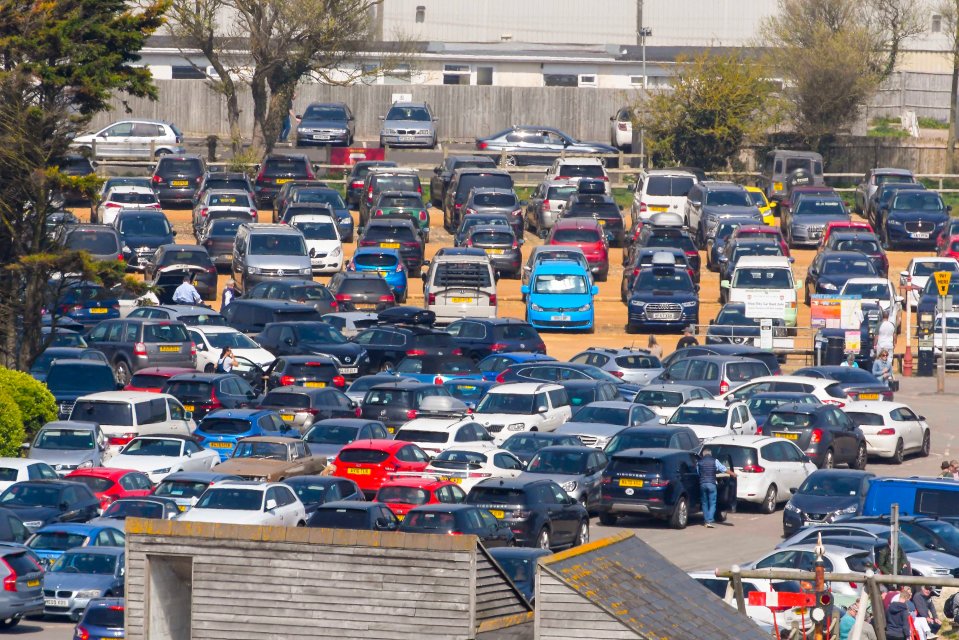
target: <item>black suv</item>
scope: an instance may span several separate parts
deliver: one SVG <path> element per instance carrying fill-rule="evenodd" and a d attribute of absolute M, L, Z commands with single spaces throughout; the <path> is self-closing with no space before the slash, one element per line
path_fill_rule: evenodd
<path fill-rule="evenodd" d="M 407 356 L 420 356 L 429 355 L 434 356 L 463 355 L 461 349 L 456 344 L 453 336 L 445 332 L 421 326 L 411 325 L 380 325 L 362 331 L 353 338 L 353 342 L 365 348 L 369 355 L 371 368 L 375 370 L 384 370 L 391 369 Z"/>
<path fill-rule="evenodd" d="M 194 199 L 206 170 L 203 160 L 199 156 L 193 155 L 174 156 L 166 155 L 159 158 L 152 176 L 152 183 L 159 200 L 163 204 L 186 204 L 192 206 Z"/>
<path fill-rule="evenodd" d="M 445 330 L 454 337 L 454 342 L 459 346 L 463 354 L 478 361 L 494 353 L 523 351 L 546 354 L 546 345 L 535 329 L 525 321 L 511 318 L 495 318 L 493 319 L 466 319 L 453 322 Z"/>
<path fill-rule="evenodd" d="M 376 384 L 367 391 L 362 403 L 362 418 L 369 420 L 377 420 L 383 423 L 392 435 L 398 428 L 407 422 L 416 418 L 421 404 L 426 398 L 434 396 L 450 396 L 449 392 L 444 386 L 410 380 Z"/>
<path fill-rule="evenodd" d="M 230 172 L 206 171 L 203 176 L 198 187 L 193 201 L 194 205 L 198 203 L 204 192 L 208 190 L 219 190 L 244 191 L 251 195 L 251 200 L 254 196 L 254 188 L 249 178 L 245 173 L 239 172 Z"/>
<path fill-rule="evenodd" d="M 482 481 L 471 489 L 467 497 L 467 503 L 487 509 L 496 517 L 507 522 L 514 534 L 517 545 L 536 547 L 549 550 L 566 547 L 573 547 L 589 542 L 589 515 L 585 507 L 552 480 L 516 478 L 512 479 L 489 479 Z"/>
<path fill-rule="evenodd" d="M 345 379 L 339 374 L 336 363 L 331 357 L 323 355 L 301 355 L 279 357 L 270 365 L 265 374 L 265 392 L 281 387 L 295 386 L 312 388 L 335 387 L 341 389 L 345 389 Z"/>
<path fill-rule="evenodd" d="M 697 470 L 698 457 L 694 452 L 671 449 L 651 448 L 647 449 L 625 449 L 611 455 L 609 464 L 603 474 L 601 502 L 599 506 L 600 520 L 603 525 L 614 526 L 620 514 L 647 515 L 668 521 L 671 527 L 681 529 L 686 528 L 690 515 L 702 511 L 699 477 Z M 734 477 L 718 477 L 717 482 L 717 502 L 715 518 L 719 523 L 725 520 L 727 511 L 732 511 L 736 504 L 736 481 Z"/>
<path fill-rule="evenodd" d="M 319 321 L 321 316 L 314 307 L 306 304 L 281 300 L 249 299 L 235 299 L 221 311 L 226 320 L 228 325 L 244 333 L 254 334 L 263 331 L 266 325 L 273 322 L 292 321 Z"/>
<path fill-rule="evenodd" d="M 413 277 L 417 277 L 423 264 L 424 256 L 423 240 L 418 231 L 411 221 L 396 219 L 373 219 L 368 223 L 358 241 L 359 248 L 365 246 L 398 249 L 406 267 Z"/>
<path fill-rule="evenodd" d="M 262 282 L 253 287 L 244 295 L 244 299 L 259 299 L 282 300 L 302 303 L 311 305 L 321 314 L 335 312 L 339 310 L 337 301 L 326 286 L 309 279 L 282 279 Z"/>
<path fill-rule="evenodd" d="M 340 373 L 350 379 L 369 373 L 373 367 L 370 356 L 364 346 L 350 342 L 336 329 L 321 321 L 282 321 L 267 324 L 257 338 L 258 343 L 277 357 L 297 355 L 325 355 L 333 358 Z"/>
<path fill-rule="evenodd" d="M 867 447 L 864 435 L 859 427 L 840 409 L 830 404 L 815 405 L 802 403 L 790 403 L 775 408 L 769 415 L 763 427 L 764 435 L 782 438 L 792 441 L 820 468 L 831 468 L 838 464 L 847 463 L 851 469 L 864 469 L 867 461 Z"/>
<path fill-rule="evenodd" d="M 195 420 L 200 420 L 212 411 L 219 409 L 229 409 L 246 408 L 256 401 L 257 395 L 251 386 L 240 376 L 230 373 L 198 373 L 174 375 L 164 383 L 163 392 L 171 395 L 178 399 L 186 411 L 192 412 Z"/>
<path fill-rule="evenodd" d="M 127 318 L 125 319 L 105 320 L 94 327 L 86 338 L 92 347 L 102 351 L 114 369 L 117 384 L 125 385 L 129 383 L 133 372 L 143 368 L 158 366 L 180 367 L 196 369 L 196 349 L 184 323 L 142 318 Z"/>
<path fill-rule="evenodd" d="M 302 154 L 290 155 L 270 154 L 261 163 L 254 182 L 254 192 L 261 208 L 272 207 L 274 197 L 282 184 L 290 180 L 314 180 L 315 176 L 313 168 L 307 156 Z"/>
<path fill-rule="evenodd" d="M 129 268 L 141 270 L 157 250 L 161 246 L 173 243 L 176 234 L 165 215 L 162 211 L 149 210 L 121 210 L 117 215 L 113 223 L 120 236 L 123 247 L 123 253 Z"/>
<path fill-rule="evenodd" d="M 334 274 L 330 281 L 328 287 L 340 311 L 382 311 L 396 306 L 396 296 L 385 279 L 375 272 L 348 271 Z"/>
<path fill-rule="evenodd" d="M 661 425 L 659 426 L 639 426 L 629 427 L 620 431 L 610 439 L 604 450 L 608 456 L 629 449 L 671 449 L 687 451 L 697 451 L 700 447 L 700 440 L 693 429 L 683 426 Z"/>
<path fill-rule="evenodd" d="M 396 167 L 398 163 L 391 161 L 381 161 L 363 160 L 355 163 L 346 179 L 346 201 L 350 205 L 358 209 L 366 178 L 372 167 Z"/>
<path fill-rule="evenodd" d="M 495 158 L 488 156 L 463 155 L 465 156 L 448 156 L 441 165 L 434 168 L 434 175 L 430 180 L 430 194 L 431 204 L 438 208 L 442 207 L 446 192 L 454 173 L 457 169 L 476 168 L 497 169 Z"/>

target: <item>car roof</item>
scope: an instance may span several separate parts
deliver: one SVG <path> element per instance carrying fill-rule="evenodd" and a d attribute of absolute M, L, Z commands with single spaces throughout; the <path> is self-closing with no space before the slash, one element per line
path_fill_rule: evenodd
<path fill-rule="evenodd" d="M 390 476 L 380 487 L 405 487 L 420 488 L 432 491 L 439 488 L 453 483 L 447 480 L 443 480 L 435 476 L 425 475 L 421 476 L 396 477 Z"/>
<path fill-rule="evenodd" d="M 45 423 L 40 429 L 41 431 L 47 429 L 57 429 L 80 430 L 95 431 L 99 428 L 99 424 L 95 422 L 83 421 L 59 420 L 58 420 Z"/>
<path fill-rule="evenodd" d="M 182 471 L 167 475 L 161 482 L 175 481 L 198 482 L 218 482 L 226 480 L 239 480 L 240 478 L 231 474 L 221 473 L 210 471 L 210 472 L 188 471 Z M 157 497 L 155 496 L 145 496 L 148 497 Z"/>
<path fill-rule="evenodd" d="M 725 400 L 709 399 L 696 399 L 694 400 L 690 400 L 684 403 L 681 407 L 693 407 L 716 408 L 728 409 L 733 403 L 727 404 Z"/>
<path fill-rule="evenodd" d="M 392 452 L 412 443 L 410 441 L 381 439 L 366 439 L 362 440 L 356 440 L 344 446 L 341 451 L 349 449 L 371 449 Z"/>
<path fill-rule="evenodd" d="M 338 501 L 334 501 L 322 504 L 317 507 L 317 511 L 329 511 L 339 509 L 347 509 L 361 511 L 370 511 L 376 508 L 386 506 L 385 503 L 347 500 L 342 500 Z"/>
<path fill-rule="evenodd" d="M 600 225 L 596 220 L 591 220 L 587 218 L 561 218 L 554 222 L 554 228 L 559 228 L 563 229 L 568 228 L 595 229 L 599 229 Z"/>
<path fill-rule="evenodd" d="M 452 513 L 476 510 L 477 506 L 470 504 L 433 503 L 417 506 L 410 510 L 407 517 L 415 512 L 438 512 L 442 513 L 447 512 Z"/>
<path fill-rule="evenodd" d="M 552 382 L 510 382 L 501 384 L 494 388 L 490 389 L 489 393 L 493 394 L 508 393 L 514 393 L 531 395 L 538 392 L 553 391 L 563 388 L 559 384 Z"/>
<path fill-rule="evenodd" d="M 170 394 L 136 391 L 105 391 L 86 395 L 80 397 L 77 401 L 97 401 L 120 402 L 141 402 L 160 398 L 169 399 L 174 399 Z"/>
<path fill-rule="evenodd" d="M 586 275 L 587 273 L 584 267 L 578 262 L 567 260 L 545 260 L 538 263 L 535 270 L 535 274 L 558 274 L 581 275 Z"/>
<path fill-rule="evenodd" d="M 788 257 L 783 256 L 743 256 L 738 261 L 736 265 L 736 269 L 754 267 L 761 267 L 768 268 L 772 267 L 779 268 L 791 269 L 791 264 Z M 854 252 L 861 257 L 864 254 Z"/>
<path fill-rule="evenodd" d="M 615 452 L 612 457 L 642 457 L 664 459 L 676 457 L 683 457 L 688 458 L 691 452 L 683 450 L 660 448 L 651 447 L 649 448 L 631 448 Z"/>
<path fill-rule="evenodd" d="M 275 413 L 271 410 L 261 409 L 238 409 L 219 409 L 212 411 L 205 416 L 202 421 L 212 417 L 217 418 L 227 418 L 245 420 L 252 420 L 267 413 Z"/>
<path fill-rule="evenodd" d="M 639 392 L 646 391 L 659 391 L 685 393 L 698 389 L 708 391 L 703 387 L 696 385 L 670 384 L 668 383 L 657 383 L 648 385 L 647 385 L 638 390 Z"/>
<path fill-rule="evenodd" d="M 514 478 L 490 478 L 483 480 L 475 486 L 479 487 L 488 488 L 514 490 L 522 490 L 534 484 L 540 484 L 553 481 L 549 478 L 534 478 L 527 476 L 525 477 L 519 476 Z"/>

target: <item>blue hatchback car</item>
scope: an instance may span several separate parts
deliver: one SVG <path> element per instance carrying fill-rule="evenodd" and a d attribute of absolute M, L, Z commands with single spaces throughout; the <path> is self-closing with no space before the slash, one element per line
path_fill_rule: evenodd
<path fill-rule="evenodd" d="M 101 321 L 120 317 L 119 302 L 114 294 L 101 285 L 93 282 L 77 280 L 64 285 L 51 281 L 50 285 L 51 291 L 58 291 L 56 300 L 52 302 L 50 312 L 57 317 L 67 317 L 87 327 L 93 326 Z M 57 325 L 63 325 L 62 321 L 58 320 Z"/>
<path fill-rule="evenodd" d="M 124 616 L 124 598 L 98 598 L 90 600 L 75 629 L 73 639 L 78 640 L 86 638 L 114 638 L 121 639 L 125 637 Z"/>
<path fill-rule="evenodd" d="M 91 546 L 123 546 L 125 541 L 125 533 L 113 526 L 92 524 L 51 524 L 41 528 L 28 539 L 25 544 L 30 549 L 39 557 L 44 568 L 49 569 L 52 564 L 69 549 Z"/>
<path fill-rule="evenodd" d="M 497 384 L 494 380 L 480 380 L 469 378 L 464 379 L 454 378 L 444 382 L 443 386 L 449 391 L 451 396 L 465 403 L 468 407 L 475 408 L 478 403 L 484 398 L 490 389 Z"/>
<path fill-rule="evenodd" d="M 284 421 L 276 411 L 255 409 L 222 409 L 207 414 L 199 424 L 193 434 L 204 448 L 216 451 L 220 456 L 222 462 L 231 456 L 238 441 L 243 438 L 254 436 L 275 436 L 300 437 L 299 431 Z"/>
<path fill-rule="evenodd" d="M 493 354 L 479 361 L 478 366 L 484 380 L 491 381 L 495 381 L 498 374 L 507 368 L 513 365 L 531 362 L 548 361 L 555 361 L 554 357 L 545 354 L 528 352 L 509 352 L 503 353 Z"/>
<path fill-rule="evenodd" d="M 536 329 L 571 330 L 584 330 L 591 333 L 594 328 L 594 296 L 598 294 L 598 287 L 592 284 L 589 272 L 578 264 L 568 261 L 544 261 L 538 265 L 531 275 L 528 285 L 524 285 L 521 290 L 526 297 L 526 321 Z"/>
<path fill-rule="evenodd" d="M 398 249 L 392 249 L 376 247 L 358 247 L 347 266 L 347 271 L 366 272 L 377 272 L 384 278 L 392 290 L 399 304 L 406 301 L 408 286 L 408 275 Z"/>

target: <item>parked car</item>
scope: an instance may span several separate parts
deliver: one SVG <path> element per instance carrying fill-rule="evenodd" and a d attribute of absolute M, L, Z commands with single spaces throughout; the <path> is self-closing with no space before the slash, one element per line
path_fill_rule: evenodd
<path fill-rule="evenodd" d="M 307 526 L 316 528 L 378 531 L 397 531 L 400 522 L 387 505 L 376 502 L 342 501 L 334 501 L 319 506 L 309 519 Z"/>
<path fill-rule="evenodd" d="M 609 457 L 616 453 L 630 449 L 671 449 L 697 452 L 700 448 L 700 440 L 695 431 L 688 427 L 668 425 L 642 425 L 623 429 L 611 437 L 604 449 L 604 453 Z"/>
<path fill-rule="evenodd" d="M 914 249 L 934 249 L 938 237 L 950 218 L 950 211 L 939 194 L 932 191 L 904 190 L 892 195 L 888 208 L 880 211 L 881 218 L 878 225 L 881 237 L 887 249 L 891 250 L 906 247 Z"/>
<path fill-rule="evenodd" d="M 450 155 L 445 158 L 441 164 L 434 168 L 430 183 L 430 189 L 431 205 L 441 207 L 446 194 L 446 190 L 449 185 L 455 170 L 465 168 L 483 168 L 496 169 L 495 158 L 488 156 L 460 155 Z"/>
<path fill-rule="evenodd" d="M 805 526 L 831 523 L 838 518 L 861 514 L 864 500 L 875 474 L 859 470 L 833 469 L 821 469 L 813 472 L 794 490 L 783 511 L 783 535 L 788 538 Z"/>
<path fill-rule="evenodd" d="M 100 510 L 105 509 L 116 499 L 135 497 L 143 497 L 149 494 L 153 486 L 148 476 L 140 471 L 121 468 L 96 467 L 75 470 L 66 475 L 65 479 L 85 485 L 91 490 L 100 502 Z"/>
<path fill-rule="evenodd" d="M 619 153 L 615 147 L 601 143 L 580 141 L 556 128 L 528 125 L 514 126 L 486 137 L 476 138 L 476 149 L 483 151 L 495 151 L 505 153 L 505 163 L 508 167 L 529 165 L 548 166 L 562 154 L 585 155 L 594 154 L 607 156 L 602 158 L 605 166 L 613 167 L 614 159 L 610 156 L 615 156 Z"/>
<path fill-rule="evenodd" d="M 375 371 L 378 364 L 375 352 L 371 353 L 369 345 L 349 341 L 334 328 L 323 322 L 290 320 L 267 323 L 256 337 L 261 346 L 278 358 L 284 358 L 284 363 L 293 362 L 301 364 L 312 360 L 322 362 L 324 356 L 332 360 L 335 369 L 332 377 L 315 378 L 334 383 L 341 382 L 335 385 L 342 388 L 347 380 Z M 269 386 L 292 385 L 293 381 L 281 382 L 286 365 L 274 364 L 268 370 L 268 376 L 277 373 L 276 379 L 270 380 Z M 291 372 L 294 381 L 305 371 Z M 343 377 L 342 381 L 333 380 L 337 376 Z"/>
<path fill-rule="evenodd" d="M 165 154 L 181 154 L 186 151 L 183 145 L 184 137 L 177 127 L 171 123 L 159 120 L 134 119 L 115 122 L 93 133 L 84 133 L 73 138 L 70 145 L 84 155 L 98 160 L 104 158 L 118 158 L 134 160 L 141 160 L 153 157 L 159 158 Z"/>
<path fill-rule="evenodd" d="M 93 393 L 78 398 L 70 414 L 70 421 L 79 420 L 98 423 L 107 439 L 108 453 L 112 455 L 139 435 L 149 435 L 159 433 L 188 436 L 195 429 L 192 417 L 174 396 L 162 393 L 123 391 Z"/>
<path fill-rule="evenodd" d="M 553 225 L 559 218 L 570 196 L 578 191 L 576 181 L 562 180 L 546 180 L 539 183 L 528 199 L 524 215 L 526 227 L 537 234 L 541 238 L 545 238 Z"/>
<path fill-rule="evenodd" d="M 563 261 L 541 262 L 530 276 L 529 284 L 521 287 L 521 291 L 526 298 L 526 321 L 533 327 L 539 329 L 568 330 L 584 330 L 591 333 L 594 329 L 594 298 L 599 292 L 598 287 L 592 283 L 590 272 L 577 263 Z"/>
<path fill-rule="evenodd" d="M 300 475 L 312 475 L 320 473 L 328 465 L 327 457 L 314 455 L 307 444 L 296 433 L 294 437 L 278 436 L 254 436 L 245 438 L 237 442 L 230 458 L 214 466 L 213 471 L 236 475 L 242 478 L 268 482 L 283 481 L 289 477 Z"/>
<path fill-rule="evenodd" d="M 484 426 L 494 438 L 495 444 L 501 444 L 508 437 L 519 431 L 552 431 L 569 420 L 572 414 L 566 392 L 562 387 L 554 383 L 538 382 L 517 382 L 509 384 L 502 384 L 491 390 L 476 408 L 473 415 L 475 420 Z"/>
<path fill-rule="evenodd" d="M 902 464 L 906 452 L 915 452 L 924 457 L 929 455 L 931 447 L 931 429 L 924 416 L 918 415 L 907 405 L 893 402 L 859 401 L 847 403 L 842 410 L 859 428 L 865 436 L 868 454 L 888 459 L 897 464 Z"/>
<path fill-rule="evenodd" d="M 230 410 L 222 409 L 210 413 L 199 423 L 193 434 L 203 448 L 215 450 L 220 456 L 221 461 L 228 459 L 235 450 L 239 442 L 247 437 L 278 435 L 299 437 L 299 433 L 285 422 L 275 411 L 255 409 L 238 409 Z"/>
<path fill-rule="evenodd" d="M 281 154 L 271 154 L 266 156 L 259 166 L 254 182 L 254 191 L 260 206 L 271 206 L 278 190 L 281 185 L 291 180 L 298 179 L 315 180 L 314 168 L 306 155 L 294 154 L 285 155 Z"/>
<path fill-rule="evenodd" d="M 190 522 L 213 522 L 217 523 L 274 526 L 305 526 L 307 518 L 304 506 L 292 489 L 285 485 L 272 482 L 226 481 L 210 487 L 201 496 L 195 506 L 180 516 L 179 520 Z"/>
<path fill-rule="evenodd" d="M 96 516 L 101 503 L 86 485 L 64 480 L 48 480 L 28 480 L 15 483 L 0 493 L 0 506 L 12 511 L 21 519 L 29 531 L 34 532 L 47 524 L 65 522 L 85 522 Z"/>
<path fill-rule="evenodd" d="M 62 476 L 78 468 L 100 467 L 102 463 L 103 455 L 107 445 L 106 438 L 97 423 L 74 421 L 55 421 L 44 424 L 39 430 L 27 452 L 27 459 L 41 461 L 53 468 L 57 475 Z"/>
<path fill-rule="evenodd" d="M 355 128 L 355 119 L 348 105 L 338 102 L 336 103 L 311 103 L 300 117 L 296 130 L 296 146 L 301 147 L 309 145 L 338 144 L 349 146 L 353 144 Z"/>
<path fill-rule="evenodd" d="M 394 102 L 386 114 L 380 118 L 383 122 L 379 136 L 379 147 L 400 146 L 435 148 L 438 142 L 436 127 L 439 118 L 435 116 L 429 104 L 425 103 L 405 102 Z"/>
<path fill-rule="evenodd" d="M 348 271 L 335 274 L 329 284 L 329 291 L 334 297 L 339 309 L 347 311 L 379 311 L 396 306 L 397 302 L 396 295 L 385 280 L 376 273 L 361 271 Z"/>
<path fill-rule="evenodd" d="M 414 443 L 398 440 L 367 440 L 353 442 L 342 447 L 334 460 L 332 473 L 334 476 L 354 480 L 360 487 L 368 499 L 372 499 L 383 484 L 390 479 L 389 474 L 396 472 L 422 472 L 429 463 L 429 455 Z"/>
<path fill-rule="evenodd" d="M 419 533 L 461 535 L 475 535 L 485 547 L 489 548 L 513 546 L 515 537 L 509 524 L 494 517 L 488 510 L 465 504 L 440 504 L 420 505 L 409 510 L 397 530 L 404 533 Z"/>
<path fill-rule="evenodd" d="M 437 322 L 449 323 L 462 318 L 495 318 L 498 313 L 495 273 L 490 258 L 482 249 L 456 249 L 434 257 L 427 272 L 423 277 L 425 301 L 428 309 L 436 314 Z"/>
<path fill-rule="evenodd" d="M 276 410 L 282 419 L 302 433 L 306 433 L 315 422 L 328 419 L 355 418 L 360 414 L 359 406 L 339 390 L 332 388 L 318 388 L 307 386 L 282 386 L 271 389 L 259 402 L 259 408 Z"/>
<path fill-rule="evenodd" d="M 68 550 L 79 548 L 93 549 L 99 547 L 123 547 L 125 542 L 125 536 L 122 530 L 106 525 L 86 523 L 82 524 L 53 524 L 44 526 L 32 535 L 25 544 L 40 559 L 42 568 L 49 571 L 52 565 Z"/>
<path fill-rule="evenodd" d="M 130 209 L 120 211 L 114 220 L 113 225 L 117 230 L 120 236 L 122 244 L 122 251 L 127 261 L 128 268 L 142 271 L 149 260 L 161 246 L 173 243 L 176 233 L 163 211 Z"/>
<path fill-rule="evenodd" d="M 326 476 L 310 475 L 288 478 L 283 482 L 293 490 L 304 505 L 308 517 L 312 515 L 322 504 L 338 501 L 365 501 L 365 497 L 357 484 L 351 480 Z"/>
<path fill-rule="evenodd" d="M 150 482 L 155 485 L 172 473 L 184 471 L 193 472 L 201 472 L 210 471 L 220 460 L 217 453 L 209 449 L 202 448 L 193 437 L 148 436 L 135 438 L 116 455 L 106 462 L 106 467 L 120 469 L 133 469 L 147 474 Z"/>
<path fill-rule="evenodd" d="M 188 204 L 192 206 L 194 198 L 206 169 L 203 161 L 199 156 L 193 155 L 172 154 L 158 157 L 152 176 L 153 185 L 161 203 L 168 204 Z"/>
<path fill-rule="evenodd" d="M 449 396 L 449 391 L 440 385 L 404 379 L 377 384 L 368 390 L 362 402 L 362 417 L 368 420 L 377 420 L 383 423 L 391 434 L 408 421 L 416 417 L 423 402 L 431 396 Z"/>
<path fill-rule="evenodd" d="M 173 502 L 178 513 L 185 511 L 193 506 L 206 489 L 219 482 L 241 480 L 238 476 L 209 471 L 199 472 L 187 472 L 181 471 L 168 474 L 154 489 L 151 497 L 160 500 L 168 500 Z M 104 518 L 108 515 L 105 511 Z"/>
<path fill-rule="evenodd" d="M 519 478 L 533 478 L 548 477 L 561 487 L 567 494 L 585 507 L 589 511 L 594 511 L 600 502 L 602 473 L 608 462 L 606 455 L 592 447 L 586 446 L 550 446 L 537 451 Z"/>
<path fill-rule="evenodd" d="M 642 171 L 638 174 L 636 183 L 629 186 L 634 195 L 630 209 L 632 227 L 642 226 L 653 214 L 665 212 L 684 214 L 688 193 L 698 181 L 697 175 L 680 169 L 651 169 Z"/>
<path fill-rule="evenodd" d="M 863 431 L 842 411 L 833 405 L 788 404 L 776 408 L 770 414 L 763 428 L 764 435 L 787 439 L 797 444 L 818 467 L 827 469 L 839 464 L 846 463 L 852 469 L 864 469 L 867 461 L 867 446 Z"/>
<path fill-rule="evenodd" d="M 354 163 L 351 168 L 350 172 L 346 179 L 346 202 L 354 207 L 358 207 L 363 190 L 365 179 L 371 169 L 377 167 L 388 168 L 398 166 L 395 162 L 389 161 L 361 160 Z"/>

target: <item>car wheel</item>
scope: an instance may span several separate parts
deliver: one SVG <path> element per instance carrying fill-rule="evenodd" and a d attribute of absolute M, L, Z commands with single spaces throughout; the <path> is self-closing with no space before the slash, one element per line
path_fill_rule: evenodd
<path fill-rule="evenodd" d="M 574 542 L 573 546 L 580 546 L 588 543 L 590 538 L 589 527 L 589 522 L 585 520 L 580 523 L 580 525 L 577 536 Z"/>
<path fill-rule="evenodd" d="M 765 514 L 770 514 L 776 512 L 778 492 L 775 484 L 771 484 L 768 489 L 760 506 L 761 512 Z"/>
<path fill-rule="evenodd" d="M 12 617 L 10 618 L 0 620 L 0 629 L 7 629 L 15 627 L 22 619 L 18 617 Z"/>
<path fill-rule="evenodd" d="M 383 371 L 392 370 L 394 366 L 392 362 L 387 360 L 382 363 L 381 364 L 380 369 L 381 373 Z"/>
<path fill-rule="evenodd" d="M 604 512 L 599 515 L 599 519 L 600 523 L 604 526 L 615 526 L 619 517 L 615 513 Z"/>
<path fill-rule="evenodd" d="M 902 464 L 904 460 L 904 445 L 902 439 L 898 439 L 894 453 L 892 457 L 892 461 L 896 464 Z"/>
<path fill-rule="evenodd" d="M 850 466 L 856 469 L 861 470 L 865 469 L 867 462 L 867 448 L 865 442 L 859 444 L 856 457 L 852 464 Z"/>
<path fill-rule="evenodd" d="M 551 550 L 550 545 L 551 543 L 549 530 L 544 526 L 540 531 L 536 538 L 535 547 L 549 551 Z"/>
<path fill-rule="evenodd" d="M 920 451 L 920 455 L 923 457 L 929 456 L 931 449 L 931 439 L 930 432 L 927 430 L 924 434 Z"/>
<path fill-rule="evenodd" d="M 675 529 L 685 529 L 688 523 L 688 517 L 689 513 L 687 497 L 685 495 L 680 497 L 673 511 L 669 521 L 670 526 Z"/>
<path fill-rule="evenodd" d="M 125 386 L 130 383 L 131 375 L 131 371 L 129 365 L 123 360 L 117 362 L 114 368 L 116 380 L 119 385 Z"/>
<path fill-rule="evenodd" d="M 834 454 L 832 449 L 828 449 L 823 456 L 822 463 L 820 468 L 825 469 L 831 469 L 835 467 Z"/>
<path fill-rule="evenodd" d="M 154 154 L 156 158 L 159 158 L 170 154 L 170 151 L 166 149 L 158 149 Z"/>

